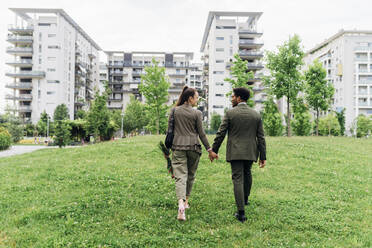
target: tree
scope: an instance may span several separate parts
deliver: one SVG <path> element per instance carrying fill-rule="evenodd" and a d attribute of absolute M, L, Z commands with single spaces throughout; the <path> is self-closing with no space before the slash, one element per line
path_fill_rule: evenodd
<path fill-rule="evenodd" d="M 211 116 L 211 130 L 215 132 L 216 131 L 217 131 L 222 122 L 221 115 L 217 114 L 219 113 L 213 112 Z"/>
<path fill-rule="evenodd" d="M 250 98 L 247 102 L 247 104 L 251 107 L 255 106 L 254 105 L 253 94 L 253 86 L 247 84 L 248 80 L 253 78 L 254 76 L 253 72 L 249 72 L 247 71 L 248 67 L 247 66 L 248 62 L 243 60 L 240 58 L 239 54 L 235 54 L 234 57 L 233 65 L 231 66 L 231 70 L 230 74 L 232 75 L 232 78 L 225 78 L 224 80 L 230 83 L 233 89 L 234 88 L 243 87 L 247 88 L 250 92 Z M 232 90 L 226 94 L 226 96 L 230 96 L 232 94 Z"/>
<path fill-rule="evenodd" d="M 345 111 L 346 109 L 344 108 L 340 111 L 335 111 L 336 116 L 338 120 L 340 127 L 340 135 L 343 136 L 345 135 Z"/>
<path fill-rule="evenodd" d="M 65 104 L 61 104 L 57 106 L 54 112 L 54 121 L 63 120 L 68 119 L 69 117 L 68 113 L 68 109 L 66 105 Z"/>
<path fill-rule="evenodd" d="M 87 115 L 86 111 L 85 111 L 81 109 L 77 111 L 75 117 L 75 119 L 85 119 Z"/>
<path fill-rule="evenodd" d="M 266 135 L 271 136 L 281 136 L 283 132 L 282 116 L 279 112 L 278 108 L 274 101 L 273 97 L 269 95 L 267 99 L 264 103 L 264 110 L 262 115 L 263 123 L 264 130 Z"/>
<path fill-rule="evenodd" d="M 108 97 L 107 92 L 100 94 L 97 90 L 95 94 L 95 98 L 93 101 L 90 109 L 87 115 L 87 124 L 88 132 L 94 136 L 95 140 L 97 140 L 97 138 L 101 141 L 107 139 L 107 135 L 109 130 L 110 114 L 106 104 L 107 98 Z"/>
<path fill-rule="evenodd" d="M 158 63 L 153 57 L 152 62 L 153 66 L 146 66 L 144 70 L 145 70 L 145 74 L 140 76 L 142 81 L 139 87 L 139 91 L 146 98 L 145 105 L 146 111 L 148 114 L 149 119 L 148 128 L 149 130 L 158 134 L 161 132 L 165 132 L 167 124 L 167 116 L 166 116 L 168 108 L 166 104 L 168 101 L 168 89 L 170 85 L 168 80 L 165 75 L 165 68 L 158 67 Z"/>
<path fill-rule="evenodd" d="M 11 136 L 7 130 L 3 127 L 0 126 L 0 151 L 8 149 L 11 145 L 11 140 L 12 140 Z"/>
<path fill-rule="evenodd" d="M 330 114 L 322 118 L 320 118 L 319 123 L 319 134 L 323 136 L 331 136 L 329 135 L 338 136 L 340 133 L 340 126 L 336 117 L 333 113 Z"/>
<path fill-rule="evenodd" d="M 300 68 L 303 62 L 304 53 L 300 45 L 300 41 L 299 36 L 295 35 L 278 48 L 278 53 L 271 52 L 267 52 L 266 57 L 267 63 L 266 67 L 270 70 L 270 76 L 263 77 L 265 85 L 270 88 L 270 89 L 276 97 L 278 99 L 286 96 L 287 104 L 287 134 L 289 138 L 291 134 L 290 120 L 291 116 L 290 105 L 291 101 L 296 98 L 298 94 L 303 88 L 302 77 L 300 72 Z"/>
<path fill-rule="evenodd" d="M 3 116 L 6 118 L 6 123 L 3 124 L 3 126 L 7 129 L 11 136 L 12 142 L 15 143 L 21 140 L 21 139 L 24 135 L 24 127 L 21 122 L 20 118 L 10 113 L 8 113 Z"/>
<path fill-rule="evenodd" d="M 319 117 L 320 111 L 327 111 L 330 105 L 331 99 L 334 93 L 334 87 L 326 79 L 326 70 L 323 68 L 321 63 L 317 60 L 315 60 L 312 66 L 311 64 L 306 72 L 305 70 L 305 78 L 306 84 L 305 89 L 306 95 L 306 99 L 309 104 L 316 113 L 316 136 L 320 132 L 318 131 L 319 127 Z"/>
<path fill-rule="evenodd" d="M 310 134 L 312 126 L 311 121 L 311 114 L 310 114 L 307 106 L 304 102 L 303 98 L 299 98 L 295 100 L 297 101 L 293 101 L 294 118 L 293 125 L 293 129 L 296 135 L 301 136 L 307 136 Z"/>
<path fill-rule="evenodd" d="M 129 103 L 126 108 L 124 118 L 124 130 L 127 134 L 133 131 L 142 129 L 143 128 L 147 125 L 148 121 L 147 115 L 143 114 L 145 110 L 145 106 L 139 101 L 132 96 Z"/>
<path fill-rule="evenodd" d="M 37 124 L 37 128 L 39 135 L 45 136 L 47 135 L 47 131 L 48 117 L 50 121 L 50 119 L 49 115 L 48 115 L 45 110 L 42 114 L 41 112 L 40 118 Z M 49 124 L 50 126 L 50 123 Z"/>
<path fill-rule="evenodd" d="M 362 114 L 358 116 L 355 121 L 356 125 L 356 137 L 361 138 L 361 137 L 365 137 L 371 134 L 372 130 L 372 119 L 371 119 L 366 116 Z"/>
<path fill-rule="evenodd" d="M 55 134 L 54 143 L 58 145 L 61 149 L 64 146 L 66 146 L 70 140 L 70 126 L 63 120 L 57 120 L 56 123 L 55 130 Z"/>

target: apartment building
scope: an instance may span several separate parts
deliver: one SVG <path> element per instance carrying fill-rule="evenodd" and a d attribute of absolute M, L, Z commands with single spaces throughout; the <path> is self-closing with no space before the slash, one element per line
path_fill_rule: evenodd
<path fill-rule="evenodd" d="M 332 110 L 336 111 L 340 111 L 345 108 L 346 133 L 350 135 L 349 131 L 355 118 L 360 114 L 368 115 L 372 115 L 372 31 L 344 30 L 340 30 L 339 32 L 308 51 L 304 59 L 306 68 L 316 59 L 320 61 L 327 72 L 327 80 L 332 83 L 335 89 L 335 93 L 332 100 Z"/>
<path fill-rule="evenodd" d="M 141 82 L 141 76 L 144 72 L 144 67 L 152 65 L 152 57 L 159 63 L 158 65 L 165 68 L 165 72 L 171 84 L 169 91 L 169 98 L 168 105 L 172 104 L 178 100 L 179 95 L 182 91 L 184 85 L 190 85 L 191 60 L 193 59 L 193 53 L 181 52 L 172 52 L 174 53 L 143 51 L 135 52 L 113 51 L 104 51 L 107 55 L 108 61 L 107 65 L 108 71 L 108 80 L 112 93 L 108 100 L 108 108 L 125 110 L 131 95 L 134 95 L 138 100 L 145 101 L 139 92 L 138 86 Z M 193 85 L 197 82 L 194 76 Z"/>
<path fill-rule="evenodd" d="M 93 88 L 98 86 L 99 74 L 99 52 L 100 48 L 70 16 L 63 9 L 11 8 L 15 15 L 14 24 L 8 26 L 9 33 L 6 41 L 12 45 L 6 49 L 9 59 L 6 63 L 11 68 L 6 74 L 10 82 L 5 85 L 9 92 L 5 97 L 10 108 L 26 122 L 37 123 L 41 113 L 45 111 L 52 117 L 56 107 L 61 104 L 65 104 L 69 111 L 69 116 L 71 120 L 78 109 L 87 109 L 93 96 Z"/>
<path fill-rule="evenodd" d="M 230 77 L 230 68 L 235 54 L 239 54 L 240 57 L 248 62 L 248 66 L 247 71 L 252 71 L 255 77 L 246 83 L 254 86 L 256 107 L 257 111 L 261 109 L 265 94 L 262 92 L 263 88 L 260 81 L 261 71 L 264 67 L 260 61 L 263 57 L 263 53 L 261 50 L 264 44 L 261 39 L 263 32 L 259 31 L 258 27 L 258 21 L 263 12 L 209 12 L 202 42 L 200 50 L 203 54 L 202 59 L 204 63 L 204 82 L 208 87 L 208 117 L 214 112 L 224 116 L 224 109 L 232 106 L 230 100 L 225 94 L 232 90 L 231 85 L 223 79 Z"/>
<path fill-rule="evenodd" d="M 102 62 L 100 62 L 99 67 L 99 84 L 98 88 L 100 92 L 104 92 L 105 88 L 105 84 L 108 83 L 108 69 L 106 63 Z"/>

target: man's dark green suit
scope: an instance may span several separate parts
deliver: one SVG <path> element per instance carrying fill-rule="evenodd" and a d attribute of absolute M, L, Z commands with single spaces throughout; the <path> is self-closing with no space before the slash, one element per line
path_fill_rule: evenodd
<path fill-rule="evenodd" d="M 251 170 L 252 163 L 259 157 L 261 161 L 266 161 L 266 147 L 262 122 L 261 115 L 251 108 L 244 102 L 241 102 L 231 110 L 227 111 L 215 137 L 213 147 L 213 151 L 217 153 L 227 133 L 228 135 L 226 154 L 226 160 L 231 163 L 235 200 L 239 211 L 244 211 L 244 201 L 248 199 L 252 183 Z"/>

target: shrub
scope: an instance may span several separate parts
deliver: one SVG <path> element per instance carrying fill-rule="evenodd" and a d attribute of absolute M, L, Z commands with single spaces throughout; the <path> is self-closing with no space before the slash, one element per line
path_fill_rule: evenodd
<path fill-rule="evenodd" d="M 5 150 L 9 148 L 11 144 L 11 136 L 7 130 L 5 129 L 6 128 L 0 127 L 0 150 Z"/>
<path fill-rule="evenodd" d="M 322 136 L 326 136 L 330 135 L 335 136 L 339 136 L 340 134 L 340 126 L 337 118 L 334 114 L 330 114 L 320 119 L 319 124 L 319 134 Z"/>

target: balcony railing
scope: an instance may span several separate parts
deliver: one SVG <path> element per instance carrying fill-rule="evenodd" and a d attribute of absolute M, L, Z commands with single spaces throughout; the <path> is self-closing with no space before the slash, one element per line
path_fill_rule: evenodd
<path fill-rule="evenodd" d="M 18 54 L 22 54 L 26 53 L 28 54 L 32 54 L 33 50 L 31 47 L 7 47 L 6 51 L 7 53 Z"/>
<path fill-rule="evenodd" d="M 371 47 L 369 46 L 358 46 L 354 48 L 354 51 L 372 51 L 372 45 Z"/>
<path fill-rule="evenodd" d="M 32 95 L 30 94 L 21 94 L 17 96 L 8 94 L 5 97 L 5 99 L 10 100 L 16 100 L 31 101 L 32 99 Z"/>
<path fill-rule="evenodd" d="M 168 75 L 174 77 L 179 77 L 186 76 L 186 73 L 172 73 Z"/>
<path fill-rule="evenodd" d="M 263 57 L 263 53 L 261 52 L 246 51 L 240 50 L 239 53 L 240 56 L 244 56 L 255 57 Z"/>
<path fill-rule="evenodd" d="M 5 86 L 6 88 L 17 89 L 32 89 L 32 83 L 13 83 L 11 84 L 6 84 Z"/>
<path fill-rule="evenodd" d="M 32 59 L 18 59 L 11 61 L 7 61 L 6 63 L 7 65 L 18 66 L 32 66 L 33 62 L 32 63 Z"/>
<path fill-rule="evenodd" d="M 359 68 L 358 71 L 362 73 L 364 73 L 368 72 L 368 68 Z"/>
<path fill-rule="evenodd" d="M 359 84 L 372 84 L 372 80 L 366 79 L 361 79 L 363 80 L 359 80 Z"/>
<path fill-rule="evenodd" d="M 33 25 L 29 25 L 25 27 L 18 26 L 14 25 L 8 25 L 8 30 L 12 32 L 33 32 L 34 28 Z"/>
<path fill-rule="evenodd" d="M 248 69 L 263 69 L 264 67 L 261 63 L 257 63 L 251 62 L 252 63 L 247 63 Z"/>
<path fill-rule="evenodd" d="M 45 72 L 41 71 L 18 71 L 14 72 L 8 72 L 7 71 L 6 76 L 13 77 L 26 77 L 41 78 L 45 77 Z"/>
<path fill-rule="evenodd" d="M 368 57 L 358 57 L 360 58 L 356 57 L 355 60 L 356 61 L 361 61 L 365 62 L 368 61 Z"/>
<path fill-rule="evenodd" d="M 244 40 L 239 40 L 239 45 L 246 45 L 259 46 L 263 46 L 263 43 L 258 41 Z"/>
<path fill-rule="evenodd" d="M 32 107 L 30 106 L 19 106 L 17 110 L 19 112 L 31 112 L 32 111 Z"/>

